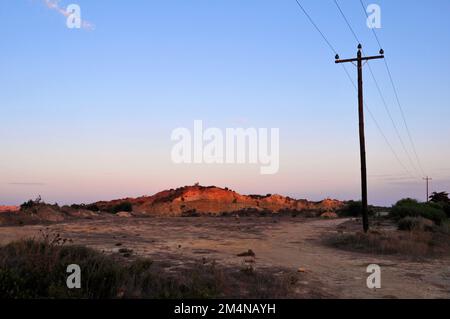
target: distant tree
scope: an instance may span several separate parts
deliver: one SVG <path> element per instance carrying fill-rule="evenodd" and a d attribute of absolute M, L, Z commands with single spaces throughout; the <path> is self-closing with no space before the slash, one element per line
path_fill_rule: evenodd
<path fill-rule="evenodd" d="M 29 209 L 34 207 L 42 203 L 42 199 L 40 195 L 34 200 L 30 200 L 20 205 L 20 209 L 23 210 Z"/>
<path fill-rule="evenodd" d="M 343 217 L 356 217 L 361 216 L 362 212 L 362 202 L 360 201 L 348 201 L 345 206 L 339 211 L 339 215 Z"/>
<path fill-rule="evenodd" d="M 123 202 L 116 205 L 112 208 L 112 213 L 125 212 L 131 212 L 132 210 L 132 204 L 129 202 Z"/>
<path fill-rule="evenodd" d="M 430 202 L 440 206 L 445 212 L 448 218 L 450 218 L 450 203 L 449 194 L 446 192 L 433 192 L 430 197 Z"/>
<path fill-rule="evenodd" d="M 398 201 L 397 202 L 394 206 L 398 206 L 413 205 L 417 205 L 419 203 L 418 200 L 410 198 L 405 198 Z"/>
<path fill-rule="evenodd" d="M 450 203 L 449 194 L 446 192 L 433 192 L 429 197 L 431 202 L 440 203 Z"/>
<path fill-rule="evenodd" d="M 413 199 L 407 198 L 408 199 L 403 199 L 397 202 L 391 209 L 390 216 L 397 220 L 407 217 L 422 217 L 433 221 L 439 225 L 447 218 L 447 214 L 444 206 L 447 204 L 440 202 L 439 203 L 433 202 L 419 203 L 418 201 Z"/>
<path fill-rule="evenodd" d="M 34 205 L 34 201 L 32 200 L 28 200 L 30 201 L 25 202 L 20 205 L 20 209 L 23 210 L 25 210 L 33 207 Z"/>

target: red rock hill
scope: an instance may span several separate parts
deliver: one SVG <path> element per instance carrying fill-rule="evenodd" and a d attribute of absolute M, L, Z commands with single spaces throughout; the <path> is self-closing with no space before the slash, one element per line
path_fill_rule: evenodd
<path fill-rule="evenodd" d="M 137 198 L 130 198 L 94 203 L 102 210 L 107 210 L 116 205 L 126 202 L 131 203 L 135 214 L 170 216 L 179 216 L 193 214 L 204 214 L 219 215 L 224 213 L 243 212 L 266 212 L 279 213 L 285 211 L 295 211 L 299 212 L 310 211 L 314 211 L 319 213 L 335 211 L 343 207 L 344 203 L 337 200 L 328 199 L 318 202 L 312 202 L 305 200 L 298 200 L 278 195 L 242 195 L 227 188 L 221 188 L 213 186 L 203 187 L 205 186 L 194 185 L 163 191 L 151 196 L 145 196 Z"/>

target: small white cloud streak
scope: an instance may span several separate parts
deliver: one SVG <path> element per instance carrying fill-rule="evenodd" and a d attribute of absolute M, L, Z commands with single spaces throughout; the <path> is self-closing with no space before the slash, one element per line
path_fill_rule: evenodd
<path fill-rule="evenodd" d="M 8 183 L 8 185 L 25 186 L 44 186 L 47 184 L 40 182 L 10 182 L 12 183 Z"/>
<path fill-rule="evenodd" d="M 46 7 L 57 12 L 67 18 L 70 14 L 63 8 L 59 5 L 60 0 L 43 0 Z M 95 29 L 95 25 L 83 19 L 81 21 L 81 27 L 86 30 L 93 30 Z"/>

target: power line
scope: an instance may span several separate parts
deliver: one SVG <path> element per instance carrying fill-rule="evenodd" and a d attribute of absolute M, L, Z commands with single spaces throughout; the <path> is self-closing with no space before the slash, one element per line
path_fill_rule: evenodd
<path fill-rule="evenodd" d="M 423 175 L 427 175 L 426 174 L 421 164 L 421 162 L 416 149 L 414 141 L 413 141 L 411 133 L 409 129 L 403 109 L 402 105 L 400 101 L 398 93 L 394 82 L 392 76 L 390 69 L 386 60 L 385 59 L 385 64 L 390 80 L 392 87 L 394 91 L 397 103 L 400 110 L 400 111 L 408 136 L 409 139 L 418 164 L 421 171 Z"/>
<path fill-rule="evenodd" d="M 373 34 L 381 50 L 382 47 L 378 37 L 375 31 L 375 28 L 371 28 Z M 366 6 L 364 4 L 362 0 L 359 0 L 365 14 L 368 20 L 369 16 L 366 10 Z"/>
<path fill-rule="evenodd" d="M 409 162 L 414 170 L 418 170 L 412 159 L 408 151 L 395 122 L 391 113 L 387 105 L 387 103 L 382 92 L 371 66 L 369 62 L 368 64 L 369 70 L 378 92 L 382 101 L 384 107 L 387 113 L 394 128 L 396 134 L 404 151 L 408 158 Z"/>
<path fill-rule="evenodd" d="M 414 164 L 402 138 L 397 127 L 390 111 L 387 105 L 386 101 L 378 83 L 375 76 L 369 61 L 367 61 L 368 66 L 373 80 L 375 84 L 385 109 L 389 117 L 394 128 L 396 134 L 404 151 L 405 152 L 410 163 L 413 169 L 417 171 L 417 167 Z M 337 0 L 333 0 L 342 17 L 346 23 L 349 29 L 358 43 L 360 43 L 359 39 L 357 35 L 342 9 L 339 4 Z M 364 9 L 364 5 L 361 0 L 360 1 Z M 366 13 L 368 18 L 367 11 Z M 378 43 L 379 41 L 377 36 Z M 380 48 L 381 50 L 381 45 Z"/>
<path fill-rule="evenodd" d="M 309 20 L 310 22 L 320 34 L 331 50 L 336 54 L 337 54 L 337 52 L 331 44 L 330 42 L 324 34 L 318 27 L 311 17 L 300 3 L 299 0 L 295 0 L 297 4 L 298 5 Z"/>
<path fill-rule="evenodd" d="M 360 44 L 359 38 L 357 37 L 356 33 L 352 27 L 344 13 L 341 8 L 337 0 L 334 0 L 334 2 L 336 5 L 341 14 L 347 25 L 352 33 L 358 44 Z"/>
<path fill-rule="evenodd" d="M 394 93 L 402 118 L 405 127 L 407 132 L 408 138 L 411 144 L 416 160 L 421 171 L 423 175 L 426 175 L 417 152 L 415 144 L 412 138 L 411 132 L 410 132 L 403 109 L 395 83 L 393 79 L 387 59 L 384 59 L 384 63 L 390 80 L 391 85 L 393 89 Z M 375 30 L 375 28 L 371 28 L 373 34 L 381 50 L 382 46 L 381 43 Z M 369 18 L 366 8 L 364 4 L 363 0 L 360 0 L 360 3 L 367 18 Z"/>
<path fill-rule="evenodd" d="M 378 130 L 381 135 L 391 151 L 401 167 L 403 168 L 409 177 L 415 178 L 406 167 L 400 159 L 394 148 L 387 138 L 378 122 L 374 116 L 367 103 L 368 102 L 364 102 L 364 107 L 365 107 Z M 348 71 L 344 65 L 342 63 L 343 70 L 344 70 L 354 89 L 357 91 L 357 87 L 354 81 L 351 77 Z"/>
<path fill-rule="evenodd" d="M 413 176 L 402 162 L 386 136 L 370 110 L 366 102 L 364 105 L 368 110 L 369 114 L 374 122 L 378 130 L 382 136 L 389 148 L 400 165 L 405 171 L 409 176 Z M 332 51 L 337 55 L 337 51 L 336 51 L 333 46 L 328 39 L 301 4 L 299 0 L 295 0 L 297 4 L 303 12 L 313 26 L 322 37 Z M 353 80 L 344 65 L 342 65 L 344 71 L 355 89 L 358 90 Z"/>

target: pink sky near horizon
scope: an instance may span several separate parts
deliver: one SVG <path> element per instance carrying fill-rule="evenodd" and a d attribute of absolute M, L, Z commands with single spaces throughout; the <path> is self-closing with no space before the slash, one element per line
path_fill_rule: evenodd
<path fill-rule="evenodd" d="M 44 201 L 58 204 L 87 203 L 102 200 L 150 195 L 165 189 L 175 188 L 196 183 L 230 188 L 242 194 L 265 194 L 269 193 L 313 200 L 332 198 L 343 200 L 358 199 L 360 191 L 360 178 L 358 153 L 350 154 L 336 153 L 339 147 L 329 149 L 304 146 L 303 151 L 293 150 L 283 144 L 280 150 L 280 171 L 274 175 L 260 175 L 259 164 L 172 164 L 170 157 L 170 148 L 172 144 L 169 140 L 166 145 L 151 152 L 122 144 L 124 152 L 117 154 L 106 147 L 95 152 L 96 156 L 88 150 L 82 154 L 63 148 L 49 150 L 36 158 L 10 153 L 11 158 L 7 171 L 2 171 L 2 180 L 7 182 L 0 183 L 0 205 L 17 205 L 41 195 Z M 392 167 L 392 172 L 388 169 L 390 161 L 383 156 L 377 156 L 377 152 L 369 152 L 369 199 L 372 204 L 389 205 L 403 197 L 412 197 L 422 200 L 425 196 L 424 184 L 416 181 L 413 182 L 396 173 L 396 169 Z M 431 190 L 447 185 L 447 181 L 436 180 L 431 183 Z M 332 152 L 334 157 L 328 155 Z"/>
<path fill-rule="evenodd" d="M 357 95 L 340 66 L 335 65 L 335 55 L 293 1 L 258 1 L 256 12 L 254 1 L 140 1 L 138 6 L 118 1 L 110 2 L 79 0 L 84 22 L 89 20 L 96 29 L 69 29 L 66 25 L 66 17 L 54 8 L 65 8 L 71 1 L 34 0 L 30 1 L 0 1 L 0 37 L 3 42 L 0 60 L 0 205 L 16 205 L 40 195 L 46 202 L 64 204 L 89 202 L 132 196 L 148 195 L 162 190 L 196 183 L 228 187 L 244 194 L 278 194 L 314 200 L 330 197 L 344 200 L 360 198 L 360 176 Z M 371 117 L 366 112 L 366 137 L 369 186 L 368 191 L 370 204 L 389 205 L 406 196 L 425 201 L 425 182 L 421 179 L 427 174 L 433 178 L 429 191 L 450 191 L 450 127 L 447 122 L 450 117 L 450 59 L 433 59 L 437 42 L 440 56 L 450 56 L 450 41 L 440 40 L 448 38 L 450 27 L 449 0 L 435 0 L 436 3 L 380 0 L 383 12 L 383 27 L 378 32 L 391 69 L 415 147 L 424 172 L 418 166 L 384 63 L 378 61 L 371 64 L 388 108 L 388 114 L 368 69 L 364 68 L 364 98 L 392 148 L 390 149 Z M 174 165 L 170 159 L 172 130 L 180 126 L 192 129 L 193 120 L 203 120 L 205 127 L 280 128 L 280 171 L 274 175 L 259 175 L 259 165 Z M 309 11 L 343 58 L 355 56 L 357 45 L 333 2 L 310 0 L 307 5 Z M 341 2 L 367 54 L 376 54 L 380 48 L 366 24 L 366 16 L 357 1 Z M 416 175 L 414 180 L 405 178 L 404 171 L 391 152 L 396 151 L 402 163 Z M 351 78 L 356 81 L 356 69 L 348 65 Z M 406 147 L 405 152 L 395 132 L 396 127 Z M 389 111 L 397 127 L 392 126 Z"/>

